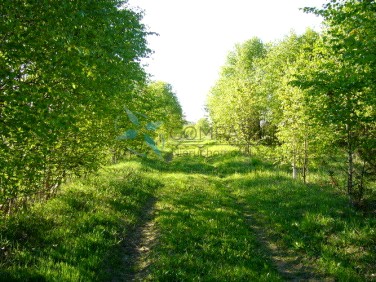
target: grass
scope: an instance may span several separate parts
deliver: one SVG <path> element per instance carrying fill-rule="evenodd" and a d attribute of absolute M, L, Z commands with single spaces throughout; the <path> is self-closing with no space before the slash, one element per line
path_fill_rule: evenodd
<path fill-rule="evenodd" d="M 304 263 L 314 268 L 315 272 L 332 277 L 339 281 L 362 281 L 370 279 L 375 276 L 376 268 L 374 263 L 376 258 L 376 218 L 368 217 L 350 208 L 346 197 L 328 187 L 322 187 L 315 185 L 303 185 L 298 182 L 294 182 L 286 176 L 277 176 L 272 172 L 265 171 L 243 176 L 232 176 L 226 180 L 233 188 L 236 195 L 256 216 L 257 224 L 267 230 L 268 236 L 275 244 L 287 250 L 292 250 L 304 258 Z"/>
<path fill-rule="evenodd" d="M 247 225 L 243 216 L 237 208 L 232 197 L 224 191 L 220 181 L 214 177 L 173 172 L 164 174 L 161 180 L 165 185 L 158 195 L 159 201 L 157 205 L 156 222 L 160 231 L 159 243 L 154 252 L 154 264 L 148 280 L 153 281 L 243 281 L 280 281 L 279 277 L 268 258 L 263 252 L 254 234 Z"/>
<path fill-rule="evenodd" d="M 188 156 L 177 158 L 169 165 L 144 160 L 143 166 L 149 167 L 150 176 L 154 174 L 166 185 L 160 191 L 156 221 L 161 232 L 159 245 L 154 251 L 155 263 L 149 280 L 168 281 L 202 280 L 207 281 L 225 280 L 233 281 L 262 280 L 270 281 L 286 278 L 278 274 L 273 264 L 271 255 L 262 243 L 257 233 L 244 218 L 244 213 L 251 212 L 253 223 L 264 230 L 268 241 L 280 250 L 297 255 L 316 277 L 325 277 L 340 281 L 366 281 L 375 279 L 376 268 L 374 262 L 376 258 L 376 218 L 371 215 L 366 215 L 349 208 L 347 196 L 332 187 L 312 184 L 306 185 L 297 180 L 292 180 L 289 171 L 257 159 L 229 153 L 208 158 L 196 156 Z"/>
<path fill-rule="evenodd" d="M 65 186 L 57 198 L 49 201 L 43 205 L 36 205 L 30 210 L 19 214 L 0 223 L 0 244 L 1 248 L 0 265 L 0 281 L 104 281 L 109 280 L 115 271 L 120 271 L 122 257 L 120 245 L 130 228 L 136 224 L 142 212 L 142 207 L 153 194 L 160 184 L 156 181 L 142 176 L 131 167 L 120 164 L 120 165 L 108 167 L 95 176 L 75 181 L 69 185 Z"/>
<path fill-rule="evenodd" d="M 371 214 L 362 214 L 349 207 L 347 197 L 332 187 L 313 184 L 305 185 L 297 180 L 292 180 L 289 171 L 255 157 L 249 158 L 223 148 L 222 153 L 205 157 L 195 154 L 176 156 L 168 163 L 152 159 L 136 159 L 103 169 L 98 175 L 75 181 L 66 186 L 58 196 L 44 205 L 35 206 L 28 213 L 21 213 L 0 223 L 0 281 L 109 281 L 123 271 L 121 244 L 130 244 L 125 241 L 132 229 L 141 220 L 145 205 L 151 198 L 156 199 L 154 217 L 158 240 L 149 253 L 151 264 L 142 280 L 151 281 L 280 281 L 287 280 L 268 245 L 273 245 L 281 252 L 296 255 L 309 269 L 313 277 L 330 278 L 336 281 L 371 281 L 376 278 L 376 218 Z"/>

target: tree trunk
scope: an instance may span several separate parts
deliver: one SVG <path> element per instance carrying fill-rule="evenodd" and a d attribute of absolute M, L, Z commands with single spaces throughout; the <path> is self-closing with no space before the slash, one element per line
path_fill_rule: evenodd
<path fill-rule="evenodd" d="M 306 184 L 307 181 L 306 181 L 308 169 L 308 143 L 306 138 L 304 141 L 304 155 L 303 166 L 302 175 L 304 184 Z"/>
<path fill-rule="evenodd" d="M 298 173 L 298 171 L 296 165 L 296 151 L 294 151 L 293 161 L 292 166 L 292 175 L 293 179 L 297 179 Z"/>
<path fill-rule="evenodd" d="M 297 166 L 296 168 L 295 164 L 293 164 L 293 179 L 297 179 L 298 173 Z"/>
<path fill-rule="evenodd" d="M 249 156 L 250 156 L 250 152 L 251 154 L 250 149 L 250 144 L 251 143 L 247 142 L 245 150 L 246 155 Z"/>
<path fill-rule="evenodd" d="M 352 199 L 353 189 L 353 172 L 354 168 L 353 159 L 353 153 L 352 138 L 351 129 L 349 125 L 346 126 L 347 132 L 347 156 L 348 160 L 347 185 L 347 190 L 348 194 Z"/>

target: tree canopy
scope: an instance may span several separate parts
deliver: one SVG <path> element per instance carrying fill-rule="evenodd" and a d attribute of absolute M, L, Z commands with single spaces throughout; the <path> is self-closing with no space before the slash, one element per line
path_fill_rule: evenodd
<path fill-rule="evenodd" d="M 147 30 L 140 22 L 142 15 L 126 7 L 126 1 L 110 0 L 86 1 L 64 1 L 3 0 L 0 6 L 1 25 L 0 66 L 0 130 L 1 134 L 0 153 L 0 205 L 6 202 L 9 206 L 11 199 L 22 196 L 26 198 L 44 189 L 48 191 L 55 189 L 67 174 L 96 169 L 103 160 L 104 153 L 115 141 L 114 119 L 123 110 L 123 106 L 131 101 L 131 95 L 139 85 L 144 83 L 146 75 L 139 61 L 150 53 L 146 43 Z"/>
<path fill-rule="evenodd" d="M 246 143 L 261 144 L 265 137 L 275 146 L 275 152 L 279 152 L 280 161 L 291 163 L 294 177 L 300 172 L 305 181 L 309 165 L 328 163 L 339 156 L 347 156 L 341 160 L 346 167 L 347 190 L 351 200 L 360 201 L 364 192 L 367 180 L 375 173 L 375 143 L 376 105 L 375 80 L 376 45 L 375 47 L 376 5 L 375 1 L 348 0 L 344 1 L 331 0 L 322 9 L 308 8 L 304 10 L 324 17 L 324 29 L 320 34 L 308 29 L 302 36 L 292 33 L 281 41 L 265 44 L 256 39 L 252 39 L 235 47 L 235 51 L 231 51 L 219 79 L 212 89 L 208 99 L 208 108 L 211 119 L 215 126 L 233 127 L 237 130 L 236 138 Z"/>

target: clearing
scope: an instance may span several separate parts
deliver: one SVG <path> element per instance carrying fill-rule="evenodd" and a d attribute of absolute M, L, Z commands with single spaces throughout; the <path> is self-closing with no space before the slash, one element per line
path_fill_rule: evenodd
<path fill-rule="evenodd" d="M 27 213 L 22 213 L 0 224 L 2 252 L 0 256 L 0 280 L 5 281 L 234 281 L 370 281 L 375 280 L 376 240 L 374 215 L 365 215 L 355 211 L 348 206 L 346 196 L 332 187 L 313 184 L 306 185 L 297 180 L 292 180 L 288 171 L 254 157 L 249 157 L 232 153 L 208 157 L 184 156 L 175 158 L 168 163 L 154 159 L 133 159 L 105 168 L 96 175 L 70 182 L 57 197 L 42 205 L 37 205 Z"/>

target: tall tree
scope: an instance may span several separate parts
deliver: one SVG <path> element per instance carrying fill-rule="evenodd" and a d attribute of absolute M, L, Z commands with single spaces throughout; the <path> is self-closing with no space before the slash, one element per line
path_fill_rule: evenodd
<path fill-rule="evenodd" d="M 0 6 L 0 41 L 0 130 L 1 134 L 0 153 L 0 204 L 20 196 L 27 197 L 43 189 L 47 190 L 57 187 L 66 174 L 96 168 L 100 162 L 104 151 L 114 140 L 113 120 L 129 97 L 136 83 L 145 79 L 145 74 L 138 60 L 150 53 L 146 46 L 146 31 L 140 22 L 141 15 L 125 7 L 126 1 L 110 0 L 88 1 L 69 1 L 3 0 Z"/>
<path fill-rule="evenodd" d="M 332 0 L 322 9 L 305 9 L 323 16 L 326 24 L 322 42 L 316 49 L 314 58 L 302 74 L 297 75 L 299 85 L 307 89 L 314 114 L 322 123 L 334 126 L 340 142 L 346 143 L 347 163 L 347 190 L 352 200 L 360 200 L 363 194 L 364 188 L 363 176 L 367 165 L 371 165 L 366 156 L 370 154 L 375 156 L 375 152 L 376 94 L 374 81 L 376 81 L 376 43 L 374 39 L 376 35 L 376 1 L 353 0 L 341 1 Z"/>
<path fill-rule="evenodd" d="M 309 106 L 305 100 L 305 90 L 290 84 L 297 74 L 301 73 L 306 67 L 311 58 L 315 43 L 319 39 L 319 35 L 311 30 L 307 30 L 305 34 L 299 36 L 293 33 L 271 46 L 261 69 L 262 78 L 260 84 L 264 92 L 268 94 L 268 98 L 265 102 L 267 106 L 268 114 L 265 119 L 276 127 L 276 133 L 280 146 L 276 151 L 280 153 L 281 159 L 291 164 L 294 178 L 297 178 L 300 169 L 304 183 L 307 177 L 308 167 L 311 159 L 317 158 L 319 153 L 323 151 L 324 146 L 330 139 L 330 129 L 315 124 L 309 114 Z"/>
<path fill-rule="evenodd" d="M 125 106 L 125 111 L 116 118 L 116 126 L 118 134 L 123 134 L 118 138 L 121 142 L 117 142 L 117 150 L 115 150 L 117 155 L 129 150 L 139 153 L 146 151 L 145 145 L 147 145 L 155 151 L 159 152 L 154 139 L 158 138 L 162 146 L 173 131 L 177 130 L 181 131 L 183 124 L 183 115 L 181 106 L 175 93 L 171 85 L 165 82 L 159 81 L 154 81 L 145 85 L 141 85 L 138 90 L 132 94 L 132 102 Z"/>
<path fill-rule="evenodd" d="M 262 109 L 259 102 L 260 98 L 260 94 L 258 91 L 256 77 L 256 69 L 258 65 L 258 61 L 265 56 L 266 51 L 263 43 L 258 38 L 254 38 L 235 46 L 235 50 L 229 53 L 225 66 L 222 69 L 220 78 L 216 84 L 212 89 L 208 99 L 208 109 L 215 128 L 229 140 L 236 143 L 246 145 L 246 150 L 249 154 L 249 147 L 253 141 L 261 140 L 261 133 L 260 122 Z"/>

